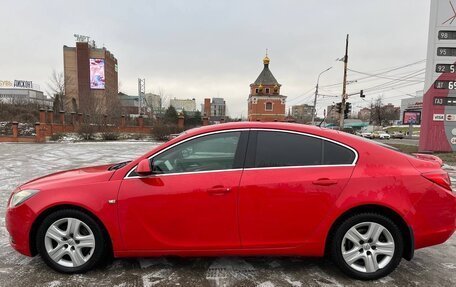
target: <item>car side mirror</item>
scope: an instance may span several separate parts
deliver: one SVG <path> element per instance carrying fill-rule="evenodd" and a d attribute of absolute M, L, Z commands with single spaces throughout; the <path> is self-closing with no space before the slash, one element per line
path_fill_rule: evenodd
<path fill-rule="evenodd" d="M 141 176 L 151 175 L 152 174 L 152 170 L 151 166 L 150 161 L 149 159 L 144 159 L 140 161 L 136 169 L 136 173 L 140 175 Z"/>

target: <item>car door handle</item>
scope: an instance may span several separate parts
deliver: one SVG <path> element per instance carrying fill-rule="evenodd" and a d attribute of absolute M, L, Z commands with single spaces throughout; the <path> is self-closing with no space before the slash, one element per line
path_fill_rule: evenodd
<path fill-rule="evenodd" d="M 319 178 L 321 179 L 316 179 L 318 180 L 311 182 L 315 185 L 328 186 L 332 185 L 337 184 L 337 180 L 332 180 L 328 178 Z"/>
<path fill-rule="evenodd" d="M 229 193 L 231 190 L 231 188 L 227 187 L 219 186 L 215 186 L 207 190 L 208 193 L 212 195 L 223 195 Z"/>

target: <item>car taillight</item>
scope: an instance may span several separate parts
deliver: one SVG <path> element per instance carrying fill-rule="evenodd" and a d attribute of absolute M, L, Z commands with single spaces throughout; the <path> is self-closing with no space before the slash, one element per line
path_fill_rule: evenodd
<path fill-rule="evenodd" d="M 451 181 L 449 176 L 448 173 L 442 170 L 443 171 L 438 171 L 422 173 L 421 175 L 432 182 L 449 190 L 452 191 L 451 185 Z"/>

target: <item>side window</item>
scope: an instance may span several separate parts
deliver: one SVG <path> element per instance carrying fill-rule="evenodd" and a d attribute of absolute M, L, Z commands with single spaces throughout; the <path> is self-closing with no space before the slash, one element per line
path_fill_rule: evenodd
<path fill-rule="evenodd" d="M 256 156 L 254 162 L 254 167 L 269 167 L 292 166 L 320 165 L 322 158 L 322 140 L 320 139 L 308 136 L 282 132 L 266 131 L 259 131 L 257 137 Z"/>
<path fill-rule="evenodd" d="M 324 141 L 324 145 L 323 162 L 324 165 L 345 164 L 352 164 L 355 158 L 355 156 L 354 152 L 349 149 L 342 146 L 328 141 Z"/>
<path fill-rule="evenodd" d="M 154 173 L 159 174 L 180 173 L 189 172 L 232 169 L 238 144 L 240 138 L 241 132 L 228 132 L 205 136 L 180 144 L 160 154 L 152 159 L 153 169 Z"/>

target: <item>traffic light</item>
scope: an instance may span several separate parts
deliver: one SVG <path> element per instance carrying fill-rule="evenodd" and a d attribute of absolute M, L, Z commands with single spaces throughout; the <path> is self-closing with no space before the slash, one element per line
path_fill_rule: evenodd
<path fill-rule="evenodd" d="M 337 113 L 342 113 L 342 103 L 340 102 L 338 103 L 336 103 L 336 109 Z"/>
<path fill-rule="evenodd" d="M 365 98 L 365 95 L 363 94 L 363 90 L 360 90 L 360 96 L 361 98 Z"/>
<path fill-rule="evenodd" d="M 349 114 L 351 113 L 351 103 L 347 102 L 345 103 L 344 118 L 345 119 L 347 119 Z"/>

